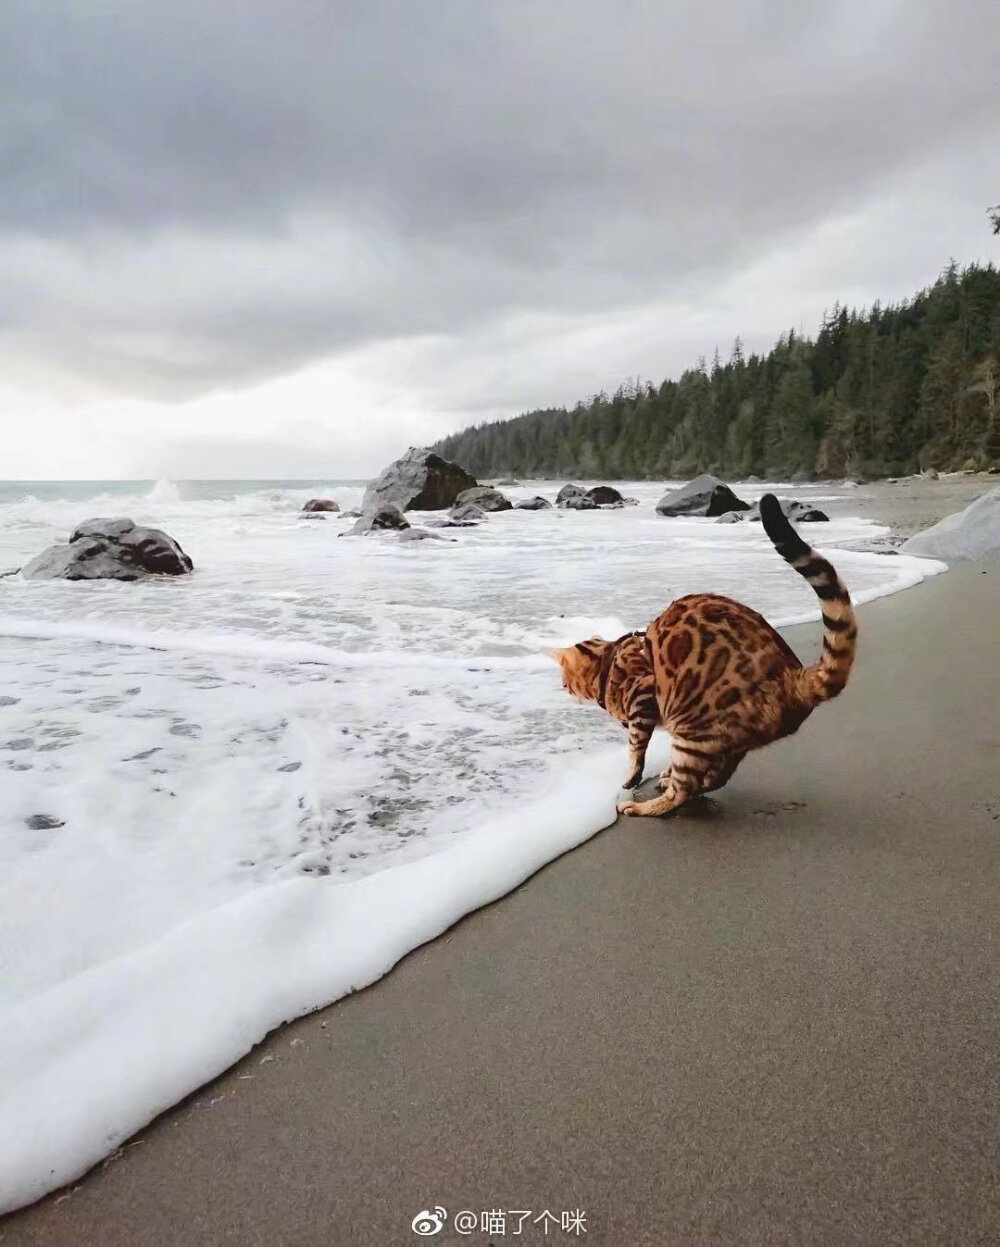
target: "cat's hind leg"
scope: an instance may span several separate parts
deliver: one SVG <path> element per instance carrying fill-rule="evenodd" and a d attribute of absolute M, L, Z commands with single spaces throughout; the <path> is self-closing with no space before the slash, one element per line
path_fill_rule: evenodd
<path fill-rule="evenodd" d="M 705 776 L 704 785 L 701 791 L 705 793 L 711 793 L 719 790 L 728 783 L 735 771 L 746 755 L 743 753 L 726 758 L 716 771 Z"/>
<path fill-rule="evenodd" d="M 715 790 L 727 782 L 744 755 L 721 754 L 702 742 L 695 744 L 676 737 L 672 744 L 670 764 L 661 776 L 659 785 L 662 795 L 658 798 L 644 802 L 624 801 L 617 806 L 618 813 L 642 816 L 662 816 L 678 808 L 693 797 L 701 793 Z"/>
<path fill-rule="evenodd" d="M 697 791 L 702 791 L 704 782 L 719 770 L 724 760 L 722 755 L 708 744 L 701 742 L 697 744 L 687 742 L 682 738 L 676 736 L 672 742 L 670 759 L 665 769 L 661 772 L 658 785 L 661 791 L 666 791 L 675 775 L 683 780 Z"/>

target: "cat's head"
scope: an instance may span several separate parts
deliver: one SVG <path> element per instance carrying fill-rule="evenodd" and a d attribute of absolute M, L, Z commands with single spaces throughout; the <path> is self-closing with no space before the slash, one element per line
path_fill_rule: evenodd
<path fill-rule="evenodd" d="M 612 644 L 597 635 L 586 641 L 562 648 L 549 649 L 545 653 L 559 664 L 564 688 L 570 695 L 584 701 L 593 701 L 599 698 L 602 666 L 606 651 Z"/>

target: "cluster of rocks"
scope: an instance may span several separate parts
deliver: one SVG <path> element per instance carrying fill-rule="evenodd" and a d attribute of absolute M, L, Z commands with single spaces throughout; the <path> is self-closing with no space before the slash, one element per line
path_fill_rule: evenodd
<path fill-rule="evenodd" d="M 544 510 L 553 507 L 548 499 L 538 496 L 514 503 L 495 486 L 481 485 L 463 469 L 430 451 L 410 448 L 405 455 L 391 464 L 368 486 L 352 534 L 359 534 L 388 529 L 410 529 L 404 513 L 408 511 L 445 511 L 445 516 L 426 521 L 435 528 L 469 527 L 481 523 L 492 513 L 513 510 Z M 599 486 L 587 489 L 577 485 L 566 485 L 559 491 L 555 506 L 572 510 L 609 509 L 638 504 L 635 499 L 625 498 L 612 486 Z M 520 484 L 512 478 L 504 478 L 499 485 L 516 487 Z M 317 505 L 307 504 L 309 510 L 321 510 L 324 500 L 312 500 Z"/>
<path fill-rule="evenodd" d="M 785 515 L 791 520 L 798 523 L 813 522 L 829 522 L 829 516 L 820 509 L 798 500 L 790 499 L 778 499 L 779 503 Z M 746 512 L 728 512 L 721 515 L 716 519 L 716 523 L 753 522 L 760 522 L 759 504 L 754 503 Z"/>
<path fill-rule="evenodd" d="M 112 579 L 127 581 L 144 580 L 163 575 L 181 575 L 193 571 L 193 562 L 175 540 L 160 530 L 137 525 L 130 517 L 90 519 L 76 528 L 65 545 L 53 545 L 21 568 L 21 575 L 28 579 L 63 579 L 67 580 Z"/>
<path fill-rule="evenodd" d="M 556 506 L 565 509 L 577 510 L 608 509 L 618 509 L 628 505 L 638 505 L 636 499 L 626 498 L 616 489 L 607 485 L 596 486 L 586 490 L 576 484 L 567 484 L 560 489 L 556 499 Z"/>
<path fill-rule="evenodd" d="M 728 484 L 709 474 L 705 474 L 692 481 L 665 494 L 656 507 L 657 513 L 669 517 L 684 516 L 715 517 L 717 523 L 732 523 L 744 521 L 760 521 L 758 506 L 739 498 Z M 818 508 L 797 500 L 781 500 L 782 508 L 788 517 L 797 522 L 811 522 L 826 521 L 830 518 Z"/>

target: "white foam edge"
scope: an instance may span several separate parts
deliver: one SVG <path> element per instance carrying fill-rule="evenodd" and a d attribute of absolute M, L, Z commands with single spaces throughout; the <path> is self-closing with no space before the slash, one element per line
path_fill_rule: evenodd
<path fill-rule="evenodd" d="M 13 1210 L 79 1177 L 163 1111 L 234 1064 L 273 1029 L 379 980 L 409 951 L 441 934 L 466 914 L 507 894 L 547 863 L 615 822 L 615 793 L 628 763 L 623 746 L 590 755 L 538 803 L 494 816 L 454 846 L 426 857 L 346 884 L 305 878 L 273 884 L 183 923 L 158 940 L 18 1002 L 5 1013 L 0 1071 L 0 1212 Z M 651 752 L 647 775 L 667 760 L 669 741 L 664 734 Z"/>

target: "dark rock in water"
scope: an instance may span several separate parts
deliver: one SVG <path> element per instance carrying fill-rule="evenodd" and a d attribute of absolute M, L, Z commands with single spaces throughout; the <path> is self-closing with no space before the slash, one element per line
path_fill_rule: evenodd
<path fill-rule="evenodd" d="M 365 514 L 355 523 L 352 534 L 364 534 L 371 531 L 408 529 L 411 525 L 398 507 L 390 503 L 386 503 L 377 508 L 372 514 Z"/>
<path fill-rule="evenodd" d="M 455 542 L 454 538 L 446 537 L 439 533 L 430 531 L 429 529 L 408 527 L 405 531 L 400 531 L 398 540 L 401 542 L 416 542 L 430 540 L 448 542 Z"/>
<path fill-rule="evenodd" d="M 520 482 L 515 479 L 509 477 L 500 480 L 496 483 L 498 488 L 505 487 L 520 487 Z"/>
<path fill-rule="evenodd" d="M 401 510 L 445 510 L 452 506 L 463 491 L 476 487 L 476 479 L 459 466 L 425 449 L 410 448 L 405 455 L 388 466 L 366 489 L 361 509 L 364 516 L 374 515 L 383 504 L 391 504 Z"/>
<path fill-rule="evenodd" d="M 87 520 L 73 531 L 68 545 L 51 547 L 22 568 L 22 576 L 28 579 L 60 578 L 70 580 L 96 579 L 141 580 L 156 575 L 179 575 L 189 573 L 193 568 L 193 562 L 173 539 L 160 530 L 139 526 L 128 517 Z"/>
<path fill-rule="evenodd" d="M 816 522 L 829 522 L 829 516 L 818 508 L 808 503 L 792 499 L 781 499 L 780 504 L 784 512 L 789 519 L 797 523 Z M 759 514 L 753 518 L 759 518 Z"/>
<path fill-rule="evenodd" d="M 559 491 L 556 497 L 556 506 L 562 506 L 571 497 L 583 497 L 587 492 L 580 486 L 573 484 L 565 484 Z"/>
<path fill-rule="evenodd" d="M 829 516 L 816 507 L 801 501 L 793 499 L 778 499 L 779 503 L 784 513 L 788 519 L 796 523 L 817 522 L 829 522 Z M 745 516 L 740 517 L 755 522 L 760 522 L 759 505 L 755 504 L 751 511 Z"/>
<path fill-rule="evenodd" d="M 1000 466 L 992 466 L 987 469 L 987 474 L 991 475 L 995 475 L 1000 474 Z"/>
<path fill-rule="evenodd" d="M 307 501 L 302 508 L 302 512 L 309 513 L 340 512 L 340 505 L 335 501 L 331 499 L 314 498 Z"/>
<path fill-rule="evenodd" d="M 817 508 L 797 500 L 785 499 L 779 499 L 779 503 L 786 516 L 795 523 L 816 522 L 828 522 L 830 517 Z M 734 523 L 743 521 L 760 522 L 759 504 L 754 504 L 748 511 L 740 513 L 736 512 L 725 513 L 717 518 L 716 523 Z"/>
<path fill-rule="evenodd" d="M 604 485 L 594 487 L 587 491 L 585 496 L 589 498 L 599 506 L 624 506 L 624 499 L 620 492 L 612 487 Z"/>
<path fill-rule="evenodd" d="M 483 507 L 472 502 L 460 502 L 449 513 L 449 523 L 458 526 L 474 526 L 488 519 L 487 512 Z"/>
<path fill-rule="evenodd" d="M 656 506 L 656 511 L 663 516 L 717 516 L 727 512 L 750 510 L 750 504 L 738 498 L 729 486 L 714 476 L 703 474 L 687 484 L 667 493 Z"/>
<path fill-rule="evenodd" d="M 513 505 L 499 490 L 488 486 L 476 486 L 462 491 L 455 500 L 456 508 L 465 505 L 471 504 L 487 512 L 494 512 L 510 510 Z"/>
<path fill-rule="evenodd" d="M 26 817 L 24 821 L 27 827 L 32 830 L 43 830 L 56 829 L 64 826 L 65 822 L 49 815 L 43 814 L 34 814 Z"/>
<path fill-rule="evenodd" d="M 516 509 L 533 510 L 551 509 L 552 504 L 548 500 L 541 496 L 537 496 L 514 504 Z"/>
<path fill-rule="evenodd" d="M 563 509 L 583 510 L 600 509 L 598 504 L 584 494 L 579 495 L 572 495 L 566 498 L 559 506 Z"/>

